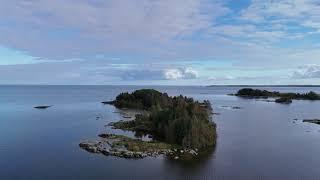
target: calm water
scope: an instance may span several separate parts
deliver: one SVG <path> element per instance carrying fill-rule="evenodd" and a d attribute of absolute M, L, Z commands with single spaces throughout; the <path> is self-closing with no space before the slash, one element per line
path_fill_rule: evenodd
<path fill-rule="evenodd" d="M 213 117 L 218 127 L 218 142 L 214 151 L 207 154 L 203 159 L 193 162 L 183 163 L 163 158 L 148 158 L 140 160 L 128 160 L 87 153 L 78 147 L 80 140 L 95 139 L 99 133 L 111 130 L 103 126 L 107 123 L 121 118 L 114 107 L 107 105 L 101 105 L 101 101 L 113 99 L 120 92 L 143 88 L 136 86 L 0 86 L 0 179 L 134 179 L 236 179 L 255 179 L 259 178 L 278 179 L 320 178 L 319 166 L 320 162 L 320 126 L 301 122 L 304 118 L 320 118 L 320 102 L 302 101 L 295 101 L 290 105 L 283 105 L 228 96 L 226 94 L 235 92 L 241 87 L 171 87 L 161 86 L 152 88 L 166 92 L 170 95 L 176 95 L 181 94 L 201 100 L 207 99 L 211 101 L 215 112 L 222 113 Z M 320 92 L 320 88 L 263 88 L 288 92 L 305 92 L 311 90 Z M 32 107 L 43 104 L 55 105 L 47 110 L 37 110 Z M 244 109 L 232 110 L 220 106 L 239 106 Z M 98 115 L 101 119 L 95 120 Z M 295 118 L 300 119 L 294 123 Z M 130 132 L 124 133 L 131 136 Z"/>

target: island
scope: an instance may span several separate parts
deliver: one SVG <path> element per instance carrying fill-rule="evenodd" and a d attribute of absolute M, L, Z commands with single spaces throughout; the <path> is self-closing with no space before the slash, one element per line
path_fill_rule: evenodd
<path fill-rule="evenodd" d="M 210 102 L 206 100 L 202 102 L 196 101 L 192 98 L 185 97 L 181 95 L 172 97 L 166 93 L 162 93 L 152 89 L 142 89 L 129 93 L 127 92 L 119 94 L 114 101 L 102 102 L 105 104 L 110 104 L 120 109 L 132 109 L 143 110 L 144 113 L 135 114 L 135 120 L 123 120 L 109 124 L 112 128 L 133 131 L 146 134 L 152 137 L 152 141 L 144 141 L 120 135 L 108 134 L 102 134 L 98 136 L 102 139 L 95 141 L 86 141 L 79 144 L 80 147 L 91 152 L 128 158 L 142 158 L 148 156 L 156 156 L 162 154 L 168 155 L 176 159 L 184 157 L 194 157 L 203 150 L 214 147 L 216 143 L 217 134 L 216 133 L 216 125 L 212 120 L 212 110 Z"/>
<path fill-rule="evenodd" d="M 303 122 L 313 123 L 316 124 L 320 125 L 320 119 L 304 119 Z"/>
<path fill-rule="evenodd" d="M 247 88 L 242 88 L 244 89 L 240 89 L 236 94 L 231 94 L 233 95 L 241 97 L 250 98 L 262 98 L 266 99 L 271 97 L 272 98 L 278 98 L 274 101 L 277 103 L 281 103 L 288 104 L 292 103 L 292 100 L 320 100 L 320 95 L 312 91 L 311 91 L 307 93 L 285 93 L 274 91 L 270 91 L 257 89 Z"/>
<path fill-rule="evenodd" d="M 33 108 L 38 109 L 46 109 L 52 107 L 51 105 L 42 105 L 40 106 L 36 106 Z"/>

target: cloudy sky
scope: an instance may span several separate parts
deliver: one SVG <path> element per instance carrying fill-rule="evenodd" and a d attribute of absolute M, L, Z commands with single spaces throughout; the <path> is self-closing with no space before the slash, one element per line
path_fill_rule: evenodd
<path fill-rule="evenodd" d="M 0 0 L 0 84 L 136 84 L 185 85 L 238 84 L 320 84 L 320 0 L 314 0 L 53 0 Z"/>

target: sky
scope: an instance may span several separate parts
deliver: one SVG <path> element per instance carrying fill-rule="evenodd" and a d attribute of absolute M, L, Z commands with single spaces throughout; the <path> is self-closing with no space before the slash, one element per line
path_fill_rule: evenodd
<path fill-rule="evenodd" d="M 0 0 L 0 84 L 36 84 L 83 85 L 226 85 L 237 84 L 257 85 L 320 84 L 320 0 L 314 0 L 53 0 Z"/>

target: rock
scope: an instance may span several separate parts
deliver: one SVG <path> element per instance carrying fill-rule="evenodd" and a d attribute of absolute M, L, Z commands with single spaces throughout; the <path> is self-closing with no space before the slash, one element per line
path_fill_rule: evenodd
<path fill-rule="evenodd" d="M 99 134 L 98 136 L 102 138 L 107 138 L 111 135 L 107 134 Z"/>
<path fill-rule="evenodd" d="M 111 122 L 106 125 L 107 126 L 114 126 L 115 122 Z"/>
<path fill-rule="evenodd" d="M 130 138 L 120 135 L 104 133 L 98 135 L 101 139 L 98 141 L 86 141 L 79 144 L 80 147 L 85 150 L 92 153 L 100 153 L 107 156 L 114 156 L 124 158 L 143 158 L 148 156 L 151 157 L 156 157 L 160 155 L 166 155 L 170 153 L 168 152 L 172 152 L 170 145 L 169 147 L 168 145 L 168 149 L 166 149 L 162 147 L 164 145 L 159 146 L 159 149 L 156 149 L 158 146 L 157 142 L 145 142 L 141 140 Z M 142 151 L 139 151 L 139 148 L 128 149 L 128 143 L 136 143 L 138 144 L 134 146 L 140 146 L 146 148 Z M 177 150 L 176 148 L 177 153 L 183 152 L 187 152 L 187 150 Z M 173 153 L 172 158 L 174 155 Z"/>
<path fill-rule="evenodd" d="M 180 158 L 177 156 L 174 157 L 175 161 L 176 160 Z"/>
<path fill-rule="evenodd" d="M 243 109 L 241 107 L 235 106 L 233 107 L 231 108 L 233 109 Z"/>
<path fill-rule="evenodd" d="M 36 106 L 33 108 L 40 109 L 46 109 L 51 107 L 53 106 Z"/>
<path fill-rule="evenodd" d="M 318 124 L 320 125 L 320 119 L 304 119 L 303 122 L 313 123 Z"/>
<path fill-rule="evenodd" d="M 83 142 L 78 145 L 83 149 L 84 149 L 89 152 L 94 153 L 99 153 L 98 148 L 96 143 L 92 142 Z"/>
<path fill-rule="evenodd" d="M 190 150 L 189 153 L 195 156 L 199 155 L 198 154 L 195 150 Z"/>
<path fill-rule="evenodd" d="M 102 138 L 116 138 L 116 135 L 112 134 L 104 133 L 106 134 L 102 133 L 102 134 L 97 135 Z"/>
<path fill-rule="evenodd" d="M 221 115 L 221 113 L 212 113 L 210 114 L 217 115 Z"/>
<path fill-rule="evenodd" d="M 276 103 L 287 104 L 291 104 L 292 103 L 292 99 L 287 97 L 282 97 L 275 100 Z"/>
<path fill-rule="evenodd" d="M 243 109 L 241 107 L 237 106 L 227 106 L 223 105 L 225 106 L 220 106 L 221 108 L 230 109 L 236 110 L 239 109 Z"/>
<path fill-rule="evenodd" d="M 103 150 L 102 149 L 101 153 L 107 156 L 110 155 L 110 151 L 107 149 Z"/>
<path fill-rule="evenodd" d="M 100 103 L 104 104 L 108 104 L 111 105 L 115 102 L 113 101 L 104 101 Z"/>

